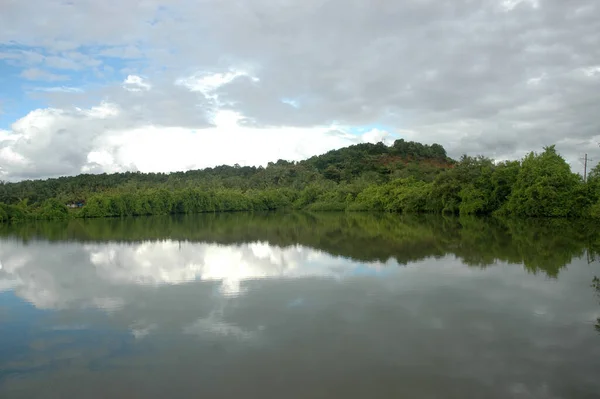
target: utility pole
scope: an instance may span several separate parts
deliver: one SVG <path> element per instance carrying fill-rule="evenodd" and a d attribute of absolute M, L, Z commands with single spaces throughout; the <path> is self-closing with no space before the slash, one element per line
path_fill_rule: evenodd
<path fill-rule="evenodd" d="M 587 152 L 584 157 L 584 182 L 587 182 L 587 163 L 588 159 L 587 156 Z"/>
<path fill-rule="evenodd" d="M 588 163 L 592 162 L 592 158 L 588 158 L 588 154 L 585 154 L 584 157 L 578 159 L 583 163 L 584 167 L 584 182 L 587 182 L 587 167 Z"/>

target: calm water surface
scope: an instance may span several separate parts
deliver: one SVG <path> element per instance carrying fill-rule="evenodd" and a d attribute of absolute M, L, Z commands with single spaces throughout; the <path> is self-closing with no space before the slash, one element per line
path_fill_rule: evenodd
<path fill-rule="evenodd" d="M 0 398 L 518 398 L 600 398 L 600 288 L 593 278 L 600 275 L 600 262 L 594 257 L 600 247 L 600 228 L 566 221 L 506 221 L 358 214 L 270 214 L 264 215 L 232 214 L 172 218 L 162 217 L 0 226 Z"/>

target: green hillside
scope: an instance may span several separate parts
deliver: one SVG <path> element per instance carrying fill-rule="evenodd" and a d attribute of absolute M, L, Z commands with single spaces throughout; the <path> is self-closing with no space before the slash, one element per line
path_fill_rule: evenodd
<path fill-rule="evenodd" d="M 276 187 L 285 187 L 300 189 L 311 183 L 328 180 L 339 182 L 351 183 L 361 179 L 383 183 L 391 179 L 414 176 L 420 180 L 431 181 L 443 169 L 449 167 L 452 163 L 442 146 L 435 144 L 431 146 L 399 140 L 389 147 L 382 144 L 359 144 L 333 151 L 299 162 L 290 162 L 283 160 L 269 163 L 267 167 L 231 166 L 224 165 L 206 169 L 169 173 L 148 173 L 130 172 L 110 174 L 83 174 L 76 176 L 42 180 L 29 180 L 16 183 L 4 183 L 0 185 L 0 203 L 16 204 L 25 199 L 31 204 L 38 204 L 50 198 L 56 198 L 66 203 L 85 201 L 91 194 L 100 192 L 157 188 L 178 189 L 192 187 L 198 187 L 210 189 L 225 188 L 246 190 Z"/>

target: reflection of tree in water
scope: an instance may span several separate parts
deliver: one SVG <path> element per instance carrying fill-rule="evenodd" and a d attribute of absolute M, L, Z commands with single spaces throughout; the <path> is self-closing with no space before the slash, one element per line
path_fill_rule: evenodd
<path fill-rule="evenodd" d="M 591 257 L 600 252 L 600 227 L 584 220 L 548 219 L 506 219 L 466 217 L 447 217 L 436 215 L 405 215 L 378 213 L 228 213 L 87 220 L 78 219 L 69 221 L 28 223 L 19 225 L 0 225 L 0 236 L 11 236 L 26 240 L 40 238 L 56 241 L 116 241 L 135 242 L 164 239 L 225 244 L 234 244 L 260 241 L 283 247 L 297 244 L 325 251 L 333 255 L 346 257 L 361 261 L 385 261 L 392 258 L 402 265 L 426 258 L 454 255 L 470 266 L 487 267 L 498 262 L 521 264 L 531 273 L 542 272 L 551 277 L 557 277 L 561 269 L 571 262 L 572 258 L 582 256 L 586 253 Z"/>
<path fill-rule="evenodd" d="M 596 275 L 593 280 L 592 286 L 596 291 L 596 292 L 600 297 L 600 280 Z M 600 334 L 600 318 L 597 318 L 596 325 L 595 323 L 595 328 Z"/>

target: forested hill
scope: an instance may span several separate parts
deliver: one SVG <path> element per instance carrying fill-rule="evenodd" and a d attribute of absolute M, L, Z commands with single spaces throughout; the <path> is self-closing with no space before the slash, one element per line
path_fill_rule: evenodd
<path fill-rule="evenodd" d="M 266 168 L 234 165 L 171 173 L 148 173 L 130 172 L 110 174 L 87 174 L 43 180 L 29 180 L 16 183 L 0 183 L 0 203 L 16 204 L 26 199 L 30 205 L 41 203 L 50 198 L 56 198 L 65 203 L 85 202 L 91 194 L 108 191 L 127 191 L 152 188 L 182 189 L 188 187 L 196 187 L 209 189 L 224 188 L 245 190 L 283 187 L 301 189 L 312 183 L 332 181 L 336 183 L 370 182 L 383 183 L 395 178 L 414 177 L 419 180 L 432 181 L 439 172 L 451 166 L 455 162 L 447 157 L 445 149 L 439 144 L 428 145 L 400 139 L 391 145 L 363 143 L 333 151 L 298 162 L 292 162 L 281 160 L 270 162 Z"/>
<path fill-rule="evenodd" d="M 593 168 L 585 182 L 557 152 L 554 146 L 547 147 L 540 153 L 532 152 L 519 161 L 494 162 L 490 158 L 463 156 L 457 162 L 448 158 L 443 147 L 434 144 L 430 146 L 398 140 L 391 147 L 383 144 L 361 144 L 334 151 L 299 162 L 278 161 L 263 167 L 222 166 L 200 170 L 167 174 L 126 173 L 107 175 L 84 175 L 39 181 L 0 184 L 0 221 L 10 222 L 28 219 L 59 219 L 75 217 L 111 217 L 241 211 L 260 211 L 282 209 L 300 209 L 312 211 L 360 211 L 494 215 L 537 217 L 557 217 L 600 218 L 600 167 Z M 74 203 L 83 204 L 80 208 L 68 209 Z"/>

